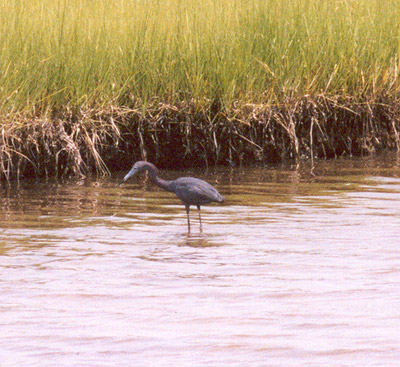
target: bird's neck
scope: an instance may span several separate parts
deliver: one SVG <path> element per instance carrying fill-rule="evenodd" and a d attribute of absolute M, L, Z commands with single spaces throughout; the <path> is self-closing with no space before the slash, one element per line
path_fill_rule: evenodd
<path fill-rule="evenodd" d="M 170 183 L 170 181 L 165 180 L 159 177 L 155 174 L 151 174 L 150 172 L 150 177 L 151 181 L 159 187 L 168 191 L 171 191 L 171 189 L 169 185 Z"/>

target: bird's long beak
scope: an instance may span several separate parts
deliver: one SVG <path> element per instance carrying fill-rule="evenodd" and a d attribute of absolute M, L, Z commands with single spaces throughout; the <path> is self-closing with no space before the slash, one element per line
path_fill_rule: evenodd
<path fill-rule="evenodd" d="M 119 184 L 118 186 L 122 185 L 125 182 L 131 177 L 135 175 L 137 172 L 136 168 L 132 168 L 125 176 Z"/>

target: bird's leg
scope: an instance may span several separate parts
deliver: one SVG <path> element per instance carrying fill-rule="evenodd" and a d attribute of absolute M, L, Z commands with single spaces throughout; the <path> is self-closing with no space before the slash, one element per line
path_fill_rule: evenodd
<path fill-rule="evenodd" d="M 185 205 L 187 216 L 188 229 L 188 233 L 190 233 L 190 220 L 189 215 L 190 207 L 189 205 Z"/>
<path fill-rule="evenodd" d="M 200 227 L 200 232 L 202 232 L 202 224 L 200 210 L 200 205 L 197 205 L 199 215 Z"/>

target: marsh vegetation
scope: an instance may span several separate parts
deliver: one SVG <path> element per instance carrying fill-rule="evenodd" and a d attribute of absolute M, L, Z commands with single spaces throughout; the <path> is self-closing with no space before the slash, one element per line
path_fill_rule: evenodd
<path fill-rule="evenodd" d="M 365 0 L 291 1 L 269 0 L 234 1 L 226 0 L 69 0 L 17 1 L 5 0 L 0 5 L 0 113 L 2 134 L 0 149 L 2 178 L 38 175 L 82 175 L 95 170 L 100 173 L 128 167 L 134 158 L 149 159 L 161 166 L 179 166 L 261 161 L 368 154 L 381 150 L 399 149 L 399 44 L 400 4 L 392 1 Z"/>

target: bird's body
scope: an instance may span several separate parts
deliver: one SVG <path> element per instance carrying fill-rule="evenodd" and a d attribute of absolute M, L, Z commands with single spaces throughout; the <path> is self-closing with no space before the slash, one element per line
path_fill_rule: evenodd
<path fill-rule="evenodd" d="M 188 177 L 184 177 L 176 179 L 170 182 L 170 187 L 172 192 L 174 192 L 183 203 L 191 205 L 201 205 L 206 204 L 212 202 L 222 202 L 223 198 L 213 186 L 202 180 L 196 178 Z"/>
<path fill-rule="evenodd" d="M 184 203 L 187 214 L 188 230 L 190 233 L 190 226 L 189 211 L 191 205 L 196 205 L 199 211 L 200 227 L 201 229 L 201 223 L 200 206 L 212 202 L 217 202 L 221 203 L 224 201 L 224 197 L 210 184 L 200 179 L 191 177 L 183 177 L 170 181 L 164 180 L 159 177 L 157 168 L 151 163 L 143 161 L 138 161 L 123 179 L 122 183 L 139 172 L 146 170 L 149 172 L 150 179 L 158 186 L 168 191 L 175 193 L 180 200 Z"/>

